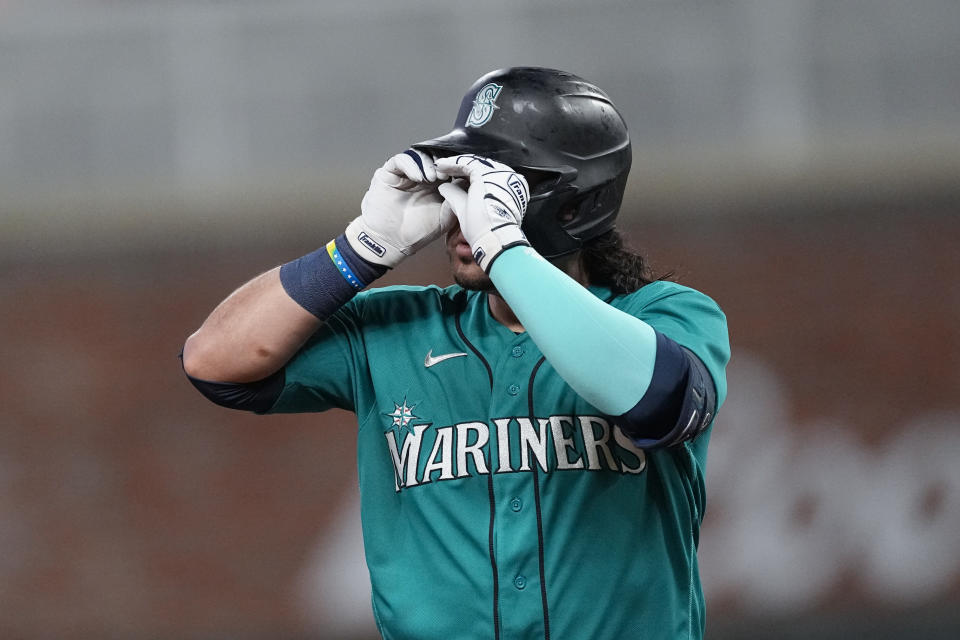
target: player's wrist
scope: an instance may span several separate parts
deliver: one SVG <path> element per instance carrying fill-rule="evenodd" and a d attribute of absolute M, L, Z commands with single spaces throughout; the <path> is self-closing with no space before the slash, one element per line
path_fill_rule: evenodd
<path fill-rule="evenodd" d="M 509 223 L 491 229 L 485 230 L 473 239 L 470 243 L 474 258 L 478 265 L 488 274 L 495 260 L 506 250 L 518 246 L 530 246 L 529 242 L 518 225 Z"/>

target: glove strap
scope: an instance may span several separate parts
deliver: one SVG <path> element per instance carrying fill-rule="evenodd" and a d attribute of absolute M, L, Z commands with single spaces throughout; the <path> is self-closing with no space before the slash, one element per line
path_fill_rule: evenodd
<path fill-rule="evenodd" d="M 488 275 L 495 259 L 505 250 L 517 246 L 530 246 L 529 242 L 518 225 L 514 223 L 507 223 L 498 227 L 493 228 L 477 238 L 472 247 L 474 260 Z"/>
<path fill-rule="evenodd" d="M 365 261 L 392 269 L 403 260 L 406 256 L 401 250 L 388 243 L 380 236 L 368 228 L 361 217 L 357 217 L 348 226 L 345 232 L 346 240 L 357 255 Z"/>

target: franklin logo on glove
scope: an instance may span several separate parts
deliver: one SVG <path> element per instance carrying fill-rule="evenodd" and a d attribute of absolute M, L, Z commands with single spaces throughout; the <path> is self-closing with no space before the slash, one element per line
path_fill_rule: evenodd
<path fill-rule="evenodd" d="M 520 206 L 525 209 L 527 206 L 527 187 L 522 178 L 518 175 L 514 175 L 508 179 L 507 184 L 512 190 L 514 195 L 519 201 Z"/>
<path fill-rule="evenodd" d="M 357 238 L 359 242 L 379 257 L 383 257 L 386 253 L 386 249 L 374 240 L 365 232 L 360 232 Z"/>

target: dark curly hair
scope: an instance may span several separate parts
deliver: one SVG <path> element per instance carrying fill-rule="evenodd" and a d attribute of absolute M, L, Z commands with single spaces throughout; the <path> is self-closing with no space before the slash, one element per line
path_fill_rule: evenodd
<path fill-rule="evenodd" d="M 670 278 L 672 274 L 666 273 L 658 276 L 654 273 L 643 255 L 625 245 L 624 237 L 617 229 L 613 229 L 585 243 L 580 250 L 580 261 L 590 283 L 607 287 L 617 294 L 631 293 L 653 282 Z"/>

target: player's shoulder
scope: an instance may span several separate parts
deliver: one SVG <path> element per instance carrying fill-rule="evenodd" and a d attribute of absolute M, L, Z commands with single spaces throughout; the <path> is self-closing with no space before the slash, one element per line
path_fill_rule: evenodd
<path fill-rule="evenodd" d="M 679 309 L 695 310 L 718 315 L 723 317 L 723 311 L 715 300 L 706 294 L 694 288 L 671 281 L 655 281 L 633 292 L 617 296 L 609 300 L 611 304 L 621 309 L 639 313 L 657 311 L 667 313 Z"/>
<path fill-rule="evenodd" d="M 431 312 L 442 312 L 455 306 L 463 289 L 456 285 L 441 287 L 437 285 L 416 286 L 412 285 L 392 285 L 368 289 L 360 293 L 351 302 L 362 317 L 374 317 L 388 315 L 392 318 L 399 319 L 406 314 L 420 315 Z"/>
<path fill-rule="evenodd" d="M 647 285 L 635 292 L 620 297 L 621 309 L 643 320 L 656 330 L 696 354 L 706 366 L 712 377 L 721 403 L 726 396 L 726 385 L 725 368 L 730 356 L 729 336 L 726 316 L 715 300 L 699 290 L 673 282 L 658 281 Z"/>
<path fill-rule="evenodd" d="M 454 299 L 463 289 L 457 285 L 442 287 L 438 285 L 389 285 L 367 289 L 357 294 L 356 299 L 360 300 L 367 304 L 388 304 L 399 301 L 435 300 Z"/>

